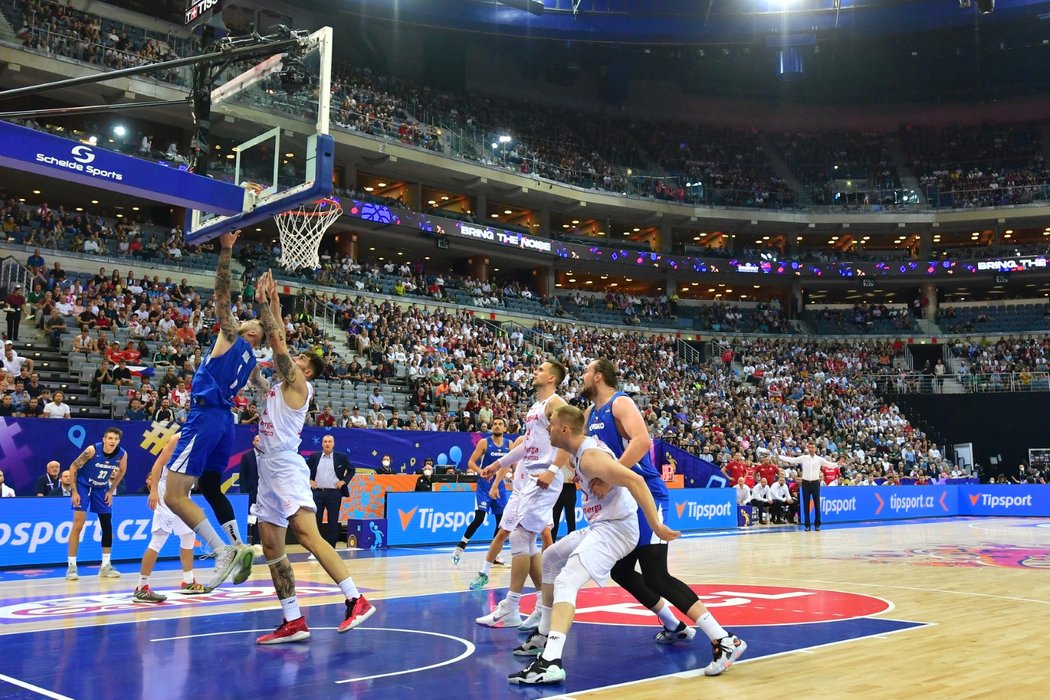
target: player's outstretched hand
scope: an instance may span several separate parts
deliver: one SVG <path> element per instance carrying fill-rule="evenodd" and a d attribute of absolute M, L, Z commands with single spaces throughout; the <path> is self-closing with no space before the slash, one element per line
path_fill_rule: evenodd
<path fill-rule="evenodd" d="M 681 532 L 672 529 L 661 523 L 658 527 L 653 529 L 654 534 L 662 541 L 673 541 L 681 536 Z"/>
<path fill-rule="evenodd" d="M 241 230 L 235 230 L 237 231 L 222 234 L 220 238 L 220 244 L 223 249 L 232 249 L 234 243 L 238 240 Z"/>

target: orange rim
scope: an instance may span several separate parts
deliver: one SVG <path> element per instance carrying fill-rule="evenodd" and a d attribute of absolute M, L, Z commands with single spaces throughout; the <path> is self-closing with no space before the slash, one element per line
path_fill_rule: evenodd
<path fill-rule="evenodd" d="M 341 211 L 341 206 L 339 202 L 332 199 L 326 198 L 313 203 L 316 208 L 314 211 L 304 211 L 300 209 L 294 209 L 278 213 L 274 216 L 280 217 L 285 216 L 293 216 L 309 218 L 324 216 L 331 212 L 331 207 L 338 207 Z"/>

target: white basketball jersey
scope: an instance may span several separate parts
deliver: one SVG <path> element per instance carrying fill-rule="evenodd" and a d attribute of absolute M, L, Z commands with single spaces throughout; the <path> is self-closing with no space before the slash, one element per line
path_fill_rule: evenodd
<path fill-rule="evenodd" d="M 587 437 L 573 456 L 572 463 L 575 471 L 574 482 L 582 493 L 582 507 L 585 519 L 591 523 L 603 520 L 619 520 L 637 517 L 638 504 L 625 486 L 613 486 L 603 498 L 597 498 L 591 491 L 589 485 L 590 478 L 580 471 L 579 464 L 585 452 L 596 449 L 605 452 L 615 460 L 615 455 L 609 447 L 594 437 Z"/>
<path fill-rule="evenodd" d="M 546 469 L 553 463 L 557 450 L 550 444 L 550 435 L 548 430 L 549 422 L 546 412 L 547 405 L 557 394 L 553 394 L 542 401 L 536 401 L 528 411 L 525 421 L 526 432 L 523 443 L 525 450 L 521 463 L 526 469 Z"/>
<path fill-rule="evenodd" d="M 261 453 L 268 454 L 285 451 L 297 451 L 301 443 L 301 433 L 304 426 L 313 392 L 312 384 L 307 383 L 308 392 L 306 400 L 301 409 L 293 409 L 288 406 L 281 390 L 284 383 L 282 382 L 273 386 L 268 393 L 265 407 L 259 422 L 260 443 L 258 448 Z"/>

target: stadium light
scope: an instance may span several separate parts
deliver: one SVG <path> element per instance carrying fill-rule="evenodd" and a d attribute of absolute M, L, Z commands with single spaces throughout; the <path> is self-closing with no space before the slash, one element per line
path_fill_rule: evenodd
<path fill-rule="evenodd" d="M 118 137 L 123 138 L 127 134 L 127 130 L 125 126 L 121 125 L 116 125 L 113 129 L 113 133 Z"/>

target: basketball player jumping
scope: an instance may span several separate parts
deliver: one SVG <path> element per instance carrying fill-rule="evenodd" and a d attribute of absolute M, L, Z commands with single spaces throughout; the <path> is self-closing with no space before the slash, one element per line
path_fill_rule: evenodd
<path fill-rule="evenodd" d="M 233 583 L 241 583 L 250 576 L 253 559 L 253 550 L 242 542 L 232 505 L 221 489 L 221 474 L 228 464 L 234 436 L 233 398 L 249 380 L 263 393 L 269 389 L 257 366 L 253 351 L 263 343 L 263 331 L 259 321 L 238 322 L 231 312 L 231 262 L 232 248 L 241 231 L 221 235 L 221 246 L 215 280 L 214 301 L 220 332 L 208 356 L 193 376 L 189 412 L 169 464 L 165 504 L 211 548 L 216 558 L 214 578 L 205 586 L 209 591 L 217 587 L 236 570 Z M 226 545 L 200 508 L 188 496 L 195 482 L 209 504 L 231 543 Z"/>
<path fill-rule="evenodd" d="M 676 619 L 668 604 L 668 600 L 698 626 L 709 638 L 713 646 L 713 661 L 704 669 L 707 676 L 720 675 L 747 650 L 746 643 L 720 626 L 691 588 L 668 572 L 668 543 L 655 535 L 646 524 L 642 513 L 638 513 L 640 537 L 636 548 L 613 567 L 611 574 L 614 581 L 657 615 L 665 627 L 654 638 L 660 644 L 692 640 L 695 630 Z M 587 412 L 587 432 L 608 446 L 618 460 L 643 478 L 657 506 L 661 521 L 669 506 L 669 493 L 649 454 L 651 436 L 635 401 L 618 389 L 617 370 L 608 359 L 596 359 L 588 365 L 583 375 L 582 396 L 594 402 Z M 636 571 L 636 563 L 642 572 Z"/>
<path fill-rule="evenodd" d="M 511 465 L 520 461 L 515 471 L 514 496 L 509 500 L 499 527 L 508 534 L 511 545 L 511 580 L 507 595 L 490 614 L 477 618 L 477 624 L 490 627 L 520 627 L 524 622 L 519 611 L 519 605 L 526 578 L 531 574 L 534 582 L 541 581 L 542 556 L 536 542 L 537 536 L 550 525 L 553 506 L 561 492 L 562 478 L 560 467 L 568 462 L 569 455 L 551 446 L 547 429 L 552 411 L 566 403 L 555 391 L 565 378 L 565 367 L 556 361 L 548 360 L 535 371 L 533 381 L 536 392 L 536 401 L 528 411 L 525 421 L 526 430 L 522 443 L 481 471 L 485 478 L 494 477 L 494 483 L 501 482 Z"/>
<path fill-rule="evenodd" d="M 276 644 L 306 640 L 311 636 L 296 599 L 294 573 L 285 552 L 286 530 L 291 526 L 299 543 L 314 556 L 345 595 L 345 618 L 336 630 L 341 633 L 349 631 L 369 618 L 376 611 L 359 592 L 348 572 L 345 564 L 333 547 L 319 532 L 315 515 L 316 507 L 309 482 L 309 470 L 304 458 L 298 452 L 300 438 L 313 392 L 310 381 L 323 371 L 323 361 L 314 353 L 303 353 L 292 359 L 287 347 L 278 293 L 271 274 L 267 272 L 258 279 L 256 301 L 260 303 L 260 319 L 273 352 L 274 367 L 280 383 L 269 390 L 259 426 L 260 439 L 257 447 L 259 484 L 256 502 L 252 507 L 252 513 L 257 516 L 263 550 L 284 615 L 284 621 L 276 630 L 257 639 L 258 644 Z"/>
<path fill-rule="evenodd" d="M 681 534 L 663 525 L 653 498 L 642 477 L 617 461 L 610 450 L 598 440 L 584 435 L 584 414 L 574 406 L 564 405 L 554 411 L 549 423 L 550 441 L 553 446 L 571 452 L 575 482 L 582 492 L 583 510 L 589 526 L 569 534 L 548 548 L 543 555 L 543 578 L 540 627 L 537 635 L 546 638 L 541 655 L 523 670 L 507 677 L 511 683 L 541 684 L 562 682 L 566 676 L 562 659 L 566 637 L 574 618 L 578 592 L 590 579 L 603 586 L 614 564 L 634 548 L 638 539 L 638 510 L 642 512 L 649 528 L 663 541 L 673 540 Z M 536 650 L 527 642 L 513 651 L 517 655 L 536 655 Z M 599 482 L 603 487 L 601 496 L 591 488 Z"/>
<path fill-rule="evenodd" d="M 150 473 L 150 490 L 148 504 L 153 512 L 153 517 L 151 529 L 152 537 L 142 558 L 138 585 L 135 589 L 133 598 L 136 602 L 151 603 L 161 603 L 167 600 L 167 596 L 150 589 L 149 580 L 161 550 L 171 534 L 175 534 L 180 540 L 180 562 L 182 566 L 183 578 L 179 593 L 187 595 L 198 595 L 206 592 L 205 587 L 195 581 L 193 570 L 193 554 L 195 539 L 193 531 L 173 514 L 164 504 L 164 497 L 166 489 L 167 471 L 165 467 L 173 452 L 180 434 L 176 433 L 171 436 L 155 462 Z"/>

